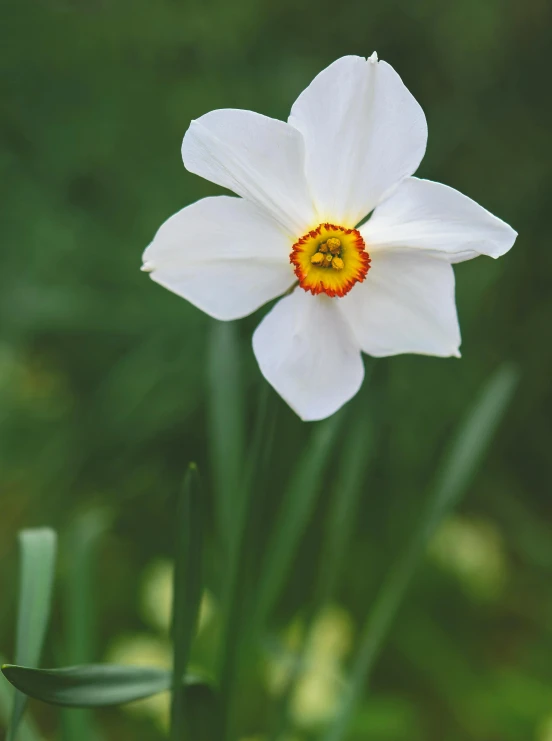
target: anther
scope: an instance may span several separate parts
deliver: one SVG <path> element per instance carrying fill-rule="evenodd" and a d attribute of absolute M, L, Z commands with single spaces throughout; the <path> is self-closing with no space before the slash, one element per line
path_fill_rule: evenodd
<path fill-rule="evenodd" d="M 342 270 L 344 267 L 344 262 L 340 257 L 336 256 L 335 256 L 332 261 L 332 267 L 337 270 Z"/>
<path fill-rule="evenodd" d="M 315 265 L 319 265 L 325 261 L 325 256 L 317 251 L 311 258 L 311 263 Z"/>
<path fill-rule="evenodd" d="M 319 246 L 319 251 L 323 253 L 327 253 L 329 249 L 328 243 L 326 241 Z"/>
<path fill-rule="evenodd" d="M 341 242 L 338 238 L 332 237 L 327 240 L 327 245 L 331 253 L 335 255 L 335 254 L 340 253 L 339 252 L 341 248 Z"/>

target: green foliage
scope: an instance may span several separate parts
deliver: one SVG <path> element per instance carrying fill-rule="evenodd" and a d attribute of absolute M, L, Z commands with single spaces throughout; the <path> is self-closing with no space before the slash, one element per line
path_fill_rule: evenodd
<path fill-rule="evenodd" d="M 370 610 L 362 631 L 360 643 L 352 669 L 352 674 L 340 710 L 325 737 L 325 741 L 343 741 L 355 709 L 379 654 L 420 559 L 435 529 L 465 491 L 467 485 L 473 476 L 511 399 L 517 377 L 511 368 L 502 368 L 493 376 L 467 416 L 456 436 L 446 457 L 422 516 L 412 531 L 404 550 L 390 570 Z"/>
<path fill-rule="evenodd" d="M 19 537 L 21 565 L 20 571 L 19 594 L 16 635 L 15 661 L 32 667 L 39 663 L 47 627 L 49 622 L 57 543 L 56 533 L 48 528 L 21 531 Z M 15 741 L 20 723 L 26 706 L 27 697 L 19 692 L 15 692 L 12 716 L 8 730 L 7 741 Z"/>
<path fill-rule="evenodd" d="M 165 691 L 171 686 L 171 673 L 166 670 L 145 667 L 106 665 L 93 665 L 70 667 L 55 669 L 35 669 L 7 664 L 2 667 L 3 674 L 12 684 L 27 695 L 51 704 L 67 707 L 79 708 L 98 707 L 127 703 Z"/>
<path fill-rule="evenodd" d="M 202 591 L 202 567 L 203 525 L 201 495 L 197 467 L 191 463 L 184 479 L 183 488 L 179 495 L 176 510 L 175 525 L 175 557 L 173 599 L 174 599 L 172 633 L 174 648 L 171 725 L 172 738 L 177 741 L 183 737 L 186 713 L 185 694 L 181 687 L 189 660 L 191 648 L 196 630 Z"/>

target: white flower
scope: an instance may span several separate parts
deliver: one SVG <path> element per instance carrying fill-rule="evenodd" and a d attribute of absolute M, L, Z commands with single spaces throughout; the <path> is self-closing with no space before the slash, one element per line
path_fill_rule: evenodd
<path fill-rule="evenodd" d="M 377 357 L 409 352 L 441 356 L 459 356 L 460 335 L 455 304 L 453 263 L 484 254 L 497 258 L 510 249 L 517 235 L 513 229 L 462 194 L 442 184 L 412 177 L 425 152 L 428 131 L 423 111 L 391 66 L 372 55 L 368 60 L 353 56 L 340 58 L 320 73 L 294 103 L 287 123 L 245 110 L 215 110 L 192 122 L 183 140 L 182 153 L 186 169 L 234 192 L 241 197 L 208 197 L 181 210 L 163 224 L 145 253 L 143 269 L 155 280 L 220 321 L 245 317 L 272 299 L 286 294 L 263 319 L 253 336 L 253 348 L 263 375 L 303 420 L 317 420 L 331 415 L 358 392 L 364 373 L 361 351 Z"/>

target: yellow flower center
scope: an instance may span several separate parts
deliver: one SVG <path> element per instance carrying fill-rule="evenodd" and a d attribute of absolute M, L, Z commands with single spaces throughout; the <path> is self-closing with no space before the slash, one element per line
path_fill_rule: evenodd
<path fill-rule="evenodd" d="M 332 297 L 343 296 L 350 291 L 354 284 L 364 280 L 370 267 L 370 259 L 363 238 L 356 229 L 349 229 L 327 223 L 323 223 L 299 239 L 293 246 L 290 258 L 301 287 L 315 295 L 323 292 Z"/>

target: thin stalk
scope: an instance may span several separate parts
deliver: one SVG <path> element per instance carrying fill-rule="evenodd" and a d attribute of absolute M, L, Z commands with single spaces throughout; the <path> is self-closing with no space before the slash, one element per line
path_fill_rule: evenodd
<path fill-rule="evenodd" d="M 231 554 L 231 560 L 228 568 L 227 599 L 223 634 L 221 643 L 220 678 L 221 711 L 220 726 L 221 738 L 225 741 L 232 737 L 233 718 L 232 714 L 237 683 L 247 628 L 250 598 L 250 583 L 248 567 L 259 518 L 262 514 L 263 501 L 258 483 L 261 473 L 265 469 L 273 444 L 275 429 L 275 418 L 269 400 L 269 388 L 263 384 L 260 396 L 250 456 L 250 461 L 242 491 L 240 514 L 235 520 L 238 531 L 235 539 L 237 546 Z"/>
<path fill-rule="evenodd" d="M 203 533 L 199 479 L 196 466 L 191 464 L 186 474 L 183 486 L 177 500 L 176 521 L 173 614 L 173 639 L 174 647 L 171 716 L 171 741 L 182 741 L 186 732 L 185 697 L 183 682 L 197 625 L 202 589 L 202 549 Z"/>
<path fill-rule="evenodd" d="M 427 543 L 437 526 L 465 492 L 483 458 L 514 391 L 518 375 L 506 365 L 493 375 L 461 426 L 438 473 L 424 512 L 405 549 L 391 569 L 379 592 L 365 623 L 349 682 L 341 706 L 334 721 L 324 736 L 322 741 L 341 741 L 344 737 L 357 704 L 365 688 L 396 614 L 416 569 L 424 554 Z"/>
<path fill-rule="evenodd" d="M 302 644 L 294 661 L 278 704 L 275 725 L 267 741 L 276 741 L 286 735 L 291 725 L 290 708 L 292 699 L 306 664 L 306 651 L 315 621 L 325 606 L 329 604 L 333 598 L 341 570 L 344 556 L 352 535 L 359 498 L 366 475 L 367 469 L 371 462 L 374 448 L 374 434 L 370 415 L 362 414 L 352 427 L 341 457 L 341 464 L 332 494 L 323 547 L 318 569 L 318 578 L 313 599 L 309 605 L 305 617 Z"/>

